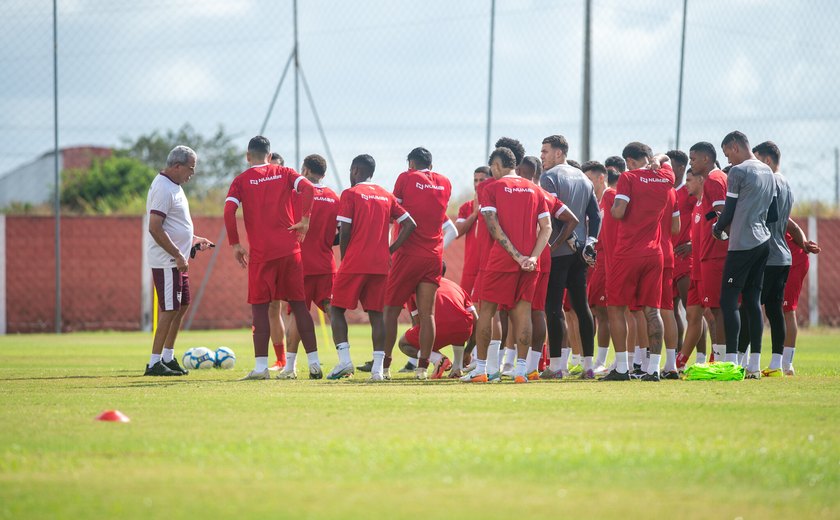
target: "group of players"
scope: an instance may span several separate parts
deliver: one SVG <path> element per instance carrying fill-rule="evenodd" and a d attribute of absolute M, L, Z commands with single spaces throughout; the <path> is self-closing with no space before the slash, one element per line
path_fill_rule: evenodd
<path fill-rule="evenodd" d="M 248 302 L 252 305 L 255 367 L 244 379 L 270 379 L 271 370 L 278 370 L 277 379 L 295 379 L 298 348 L 303 343 L 312 380 L 323 377 L 310 310 L 312 302 L 329 315 L 339 362 L 325 377 L 336 380 L 354 375 L 345 313 L 360 303 L 370 319 L 373 359 L 360 367 L 375 381 L 389 380 L 393 349 L 396 344 L 410 359 L 401 372 L 413 372 L 418 379 L 449 377 L 469 383 L 495 382 L 508 375 L 516 382 L 573 377 L 611 381 L 677 379 L 696 346 L 696 362 L 729 361 L 744 364 L 748 377 L 793 375 L 797 301 L 808 266 L 806 255 L 820 250 L 789 217 L 794 197 L 779 170 L 780 150 L 770 141 L 751 149 L 745 135 L 732 131 L 721 144 L 730 166 L 719 170 L 715 146 L 703 141 L 692 146 L 688 155 L 676 150 L 657 156 L 644 143 L 628 143 L 621 155 L 580 165 L 567 158 L 569 146 L 565 138 L 556 134 L 543 139 L 539 158 L 525 155 L 523 144 L 512 138 L 500 138 L 487 163 L 474 171 L 475 197 L 461 206 L 454 224 L 446 216 L 452 190 L 448 178 L 432 170 L 432 153 L 417 147 L 407 155 L 408 170 L 400 174 L 391 193 L 373 182 L 376 163 L 370 155 L 358 155 L 350 165 L 350 187 L 339 195 L 321 183 L 328 167 L 322 156 L 309 155 L 299 173 L 284 166 L 264 136 L 252 138 L 247 149 L 248 169 L 233 180 L 225 204 L 225 224 L 236 261 L 248 271 Z M 462 235 L 465 239 L 464 266 L 460 286 L 444 277 L 443 248 Z M 768 369 L 759 369 L 763 323 L 762 303 L 771 326 L 773 353 Z M 397 340 L 398 318 L 405 307 L 410 311 L 413 326 Z M 249 249 L 240 244 L 235 213 L 242 208 Z M 288 302 L 288 326 L 284 337 L 280 302 Z M 269 368 L 268 343 L 273 342 L 278 361 Z M 612 367 L 605 366 L 611 340 L 616 354 Z M 706 357 L 706 333 L 712 337 L 712 354 Z M 336 269 L 333 246 L 339 245 L 341 261 Z M 452 345 L 452 361 L 439 351 Z M 662 345 L 666 346 L 664 368 L 660 368 Z M 174 374 L 178 360 L 167 364 Z"/>

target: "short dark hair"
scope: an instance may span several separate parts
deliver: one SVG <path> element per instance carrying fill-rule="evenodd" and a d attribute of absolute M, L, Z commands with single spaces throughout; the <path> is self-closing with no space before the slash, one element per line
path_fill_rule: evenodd
<path fill-rule="evenodd" d="M 749 143 L 747 136 L 743 133 L 737 130 L 731 132 L 725 136 L 721 144 L 722 147 L 735 143 L 747 149 L 751 149 Z"/>
<path fill-rule="evenodd" d="M 311 154 L 305 158 L 303 162 L 303 166 L 316 175 L 323 177 L 325 174 L 327 167 L 326 161 L 322 156 L 315 154 Z"/>
<path fill-rule="evenodd" d="M 536 157 L 532 156 L 524 156 L 521 165 L 526 165 L 534 170 L 534 182 L 540 178 L 543 172 L 541 160 Z"/>
<path fill-rule="evenodd" d="M 680 150 L 669 150 L 665 155 L 667 155 L 673 163 L 678 163 L 683 166 L 687 166 L 689 161 L 688 157 L 686 153 Z"/>
<path fill-rule="evenodd" d="M 607 182 L 608 186 L 616 185 L 620 177 L 622 172 L 618 171 L 612 167 L 607 170 Z"/>
<path fill-rule="evenodd" d="M 366 178 L 370 178 L 373 176 L 376 166 L 375 161 L 373 157 L 367 154 L 363 154 L 355 157 L 351 163 L 351 167 L 358 167 L 366 176 Z"/>
<path fill-rule="evenodd" d="M 423 147 L 417 147 L 410 152 L 407 157 L 407 160 L 414 161 L 415 165 L 422 169 L 429 168 L 432 163 L 432 155 L 430 151 Z"/>
<path fill-rule="evenodd" d="M 581 170 L 585 173 L 589 171 L 595 171 L 603 175 L 607 175 L 607 170 L 604 165 L 597 161 L 587 161 L 582 165 Z"/>
<path fill-rule="evenodd" d="M 487 166 L 478 166 L 474 171 L 474 173 L 482 173 L 486 175 L 487 176 L 491 176 L 491 172 L 489 167 Z"/>
<path fill-rule="evenodd" d="M 781 155 L 780 149 L 774 142 L 770 141 L 765 141 L 755 146 L 752 150 L 753 154 L 758 154 L 769 157 L 774 164 L 778 165 Z"/>
<path fill-rule="evenodd" d="M 568 154 L 569 146 L 568 142 L 564 136 L 560 135 L 552 135 L 543 139 L 542 144 L 549 144 L 553 148 L 562 150 L 564 154 Z"/>
<path fill-rule="evenodd" d="M 728 175 L 729 171 L 731 170 L 732 166 L 733 165 L 729 164 L 724 167 L 723 167 L 722 171 L 723 173 Z"/>
<path fill-rule="evenodd" d="M 569 165 L 575 167 L 573 168 L 581 169 L 581 166 L 579 162 L 575 160 L 571 159 L 567 159 L 566 163 Z"/>
<path fill-rule="evenodd" d="M 614 168 L 621 172 L 626 171 L 626 163 L 622 157 L 616 156 L 611 156 L 606 159 L 604 163 L 605 167 L 610 168 Z"/>
<path fill-rule="evenodd" d="M 495 148 L 507 148 L 511 150 L 515 157 L 517 165 L 521 164 L 525 155 L 525 150 L 521 142 L 516 139 L 508 137 L 500 137 L 495 144 Z"/>
<path fill-rule="evenodd" d="M 442 261 L 441 275 L 443 276 L 445 275 L 447 270 L 447 266 L 445 261 Z"/>
<path fill-rule="evenodd" d="M 647 145 L 640 142 L 631 142 L 623 148 L 622 156 L 625 160 L 629 158 L 636 160 L 650 159 L 652 156 L 652 149 Z"/>
<path fill-rule="evenodd" d="M 707 142 L 699 142 L 691 146 L 690 152 L 702 153 L 708 156 L 715 163 L 717 158 L 715 147 L 711 143 Z"/>
<path fill-rule="evenodd" d="M 516 159 L 514 153 L 509 149 L 504 147 L 500 147 L 495 149 L 491 154 L 488 160 L 488 164 L 492 164 L 497 157 L 500 160 L 502 167 L 512 169 L 516 167 Z"/>
<path fill-rule="evenodd" d="M 272 152 L 270 155 L 270 161 L 274 161 L 279 160 L 281 166 L 285 164 L 285 162 L 283 158 L 280 154 L 276 152 Z"/>
<path fill-rule="evenodd" d="M 270 142 L 267 137 L 261 136 L 254 136 L 249 142 L 247 151 L 251 153 L 256 154 L 266 155 L 270 154 Z"/>

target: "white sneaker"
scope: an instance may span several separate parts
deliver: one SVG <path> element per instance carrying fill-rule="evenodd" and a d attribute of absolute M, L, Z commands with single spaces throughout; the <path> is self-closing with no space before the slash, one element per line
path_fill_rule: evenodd
<path fill-rule="evenodd" d="M 469 365 L 466 366 L 463 370 L 464 373 L 469 373 L 476 369 L 477 364 L 476 359 L 477 359 L 474 355 Z"/>
<path fill-rule="evenodd" d="M 447 376 L 451 379 L 460 379 L 464 374 L 462 370 L 457 368 L 452 368 Z"/>
<path fill-rule="evenodd" d="M 383 378 L 386 380 L 391 380 L 391 377 L 390 368 L 384 368 L 383 371 Z"/>
<path fill-rule="evenodd" d="M 512 378 L 514 374 L 514 371 L 515 367 L 513 364 L 505 363 L 502 367 L 501 371 L 501 375 L 504 377 L 508 377 Z"/>
<path fill-rule="evenodd" d="M 240 379 L 240 381 L 255 380 L 266 380 L 271 379 L 269 369 L 264 370 L 259 372 L 253 369 L 249 374 L 244 377 Z"/>
<path fill-rule="evenodd" d="M 745 379 L 761 379 L 761 371 L 751 371 L 747 370 L 745 374 Z"/>
<path fill-rule="evenodd" d="M 369 377 L 369 382 L 381 382 L 385 381 L 384 372 L 384 370 L 382 374 L 376 372 L 372 372 L 370 378 Z"/>
<path fill-rule="evenodd" d="M 593 368 L 593 371 L 596 376 L 600 376 L 605 375 L 609 372 L 608 368 L 602 364 L 598 364 L 597 366 Z"/>
<path fill-rule="evenodd" d="M 795 370 L 793 365 L 791 365 L 791 366 L 785 369 L 784 370 L 784 375 L 787 376 L 794 376 L 796 375 Z"/>
<path fill-rule="evenodd" d="M 417 367 L 414 374 L 416 380 L 427 380 L 428 375 L 427 374 L 427 368 L 421 368 Z"/>
<path fill-rule="evenodd" d="M 355 372 L 355 366 L 351 363 L 343 364 L 339 363 L 327 376 L 327 380 L 336 380 L 344 378 L 351 377 Z"/>
<path fill-rule="evenodd" d="M 297 379 L 297 375 L 294 369 L 288 366 L 285 368 L 276 375 L 276 379 L 281 380 L 288 380 Z"/>

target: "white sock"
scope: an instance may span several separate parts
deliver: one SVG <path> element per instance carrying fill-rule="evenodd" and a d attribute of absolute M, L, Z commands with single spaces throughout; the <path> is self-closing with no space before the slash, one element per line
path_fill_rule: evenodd
<path fill-rule="evenodd" d="M 549 363 L 549 369 L 555 372 L 557 372 L 561 367 L 561 357 L 551 357 Z"/>
<path fill-rule="evenodd" d="M 676 349 L 670 349 L 666 348 L 666 358 L 664 370 L 667 372 L 671 372 L 676 371 Z"/>
<path fill-rule="evenodd" d="M 738 362 L 738 354 L 736 353 L 725 353 L 724 356 L 724 361 L 727 362 L 731 362 L 737 364 Z"/>
<path fill-rule="evenodd" d="M 597 355 L 596 364 L 600 366 L 606 365 L 605 364 L 609 350 L 609 347 L 603 347 L 599 346 Z"/>
<path fill-rule="evenodd" d="M 311 352 L 307 353 L 307 357 L 308 363 L 310 367 L 319 367 L 320 365 L 318 350 Z M 353 364 L 349 357 L 349 347 L 344 351 L 347 352 L 348 363 Z"/>
<path fill-rule="evenodd" d="M 504 352 L 503 365 L 514 365 L 516 357 L 516 349 L 514 348 L 505 347 Z"/>
<path fill-rule="evenodd" d="M 583 369 L 584 371 L 593 369 L 593 357 L 591 356 L 586 356 L 584 357 L 583 358 Z"/>
<path fill-rule="evenodd" d="M 489 374 L 493 374 L 499 372 L 500 366 L 499 358 L 501 346 L 501 340 L 491 340 L 488 347 L 488 352 L 486 362 L 486 369 Z"/>
<path fill-rule="evenodd" d="M 648 349 L 646 348 L 637 347 L 634 356 L 633 364 L 637 365 L 643 365 L 647 359 Z"/>
<path fill-rule="evenodd" d="M 582 364 L 581 363 L 581 355 L 576 354 L 572 354 L 570 357 L 570 364 L 573 366 Z"/>
<path fill-rule="evenodd" d="M 296 368 L 296 362 L 297 352 L 292 353 L 287 351 L 286 356 L 286 370 L 294 372 Z"/>
<path fill-rule="evenodd" d="M 738 364 L 743 367 L 746 368 L 748 364 L 749 354 L 748 352 L 742 353 L 739 352 L 738 357 Z"/>
<path fill-rule="evenodd" d="M 163 362 L 167 363 L 173 360 L 174 358 L 174 350 L 175 349 L 171 348 L 164 347 L 162 354 L 162 358 Z"/>
<path fill-rule="evenodd" d="M 616 365 L 615 370 L 620 373 L 624 374 L 628 372 L 628 359 L 627 352 L 625 351 L 623 352 L 616 352 Z"/>
<path fill-rule="evenodd" d="M 760 361 L 761 353 L 750 353 L 749 358 L 747 369 L 752 372 L 760 371 Z"/>
<path fill-rule="evenodd" d="M 255 365 L 254 372 L 261 372 L 267 370 L 268 366 L 268 356 L 255 357 Z"/>
<path fill-rule="evenodd" d="M 432 351 L 430 355 L 429 360 L 432 364 L 436 364 L 435 365 L 439 363 L 443 357 L 439 352 L 433 351 Z"/>
<path fill-rule="evenodd" d="M 560 365 L 560 369 L 564 370 L 568 370 L 568 360 L 571 353 L 571 348 L 562 348 L 561 351 Z"/>
<path fill-rule="evenodd" d="M 474 371 L 477 374 L 486 374 L 487 369 L 486 371 L 487 364 L 486 360 L 477 359 L 476 363 L 476 367 Z"/>
<path fill-rule="evenodd" d="M 714 344 L 713 343 L 712 348 L 716 360 L 725 359 L 726 353 L 726 345 Z"/>
<path fill-rule="evenodd" d="M 453 345 L 453 366 L 455 369 L 462 370 L 463 368 L 463 362 L 464 358 L 465 346 L 461 346 Z"/>
<path fill-rule="evenodd" d="M 344 365 L 353 364 L 350 355 L 350 346 L 348 342 L 337 343 L 336 347 L 339 358 L 339 364 Z"/>
<path fill-rule="evenodd" d="M 647 370 L 647 374 L 654 374 L 659 372 L 661 359 L 661 354 L 649 354 Z"/>
<path fill-rule="evenodd" d="M 783 367 L 788 370 L 792 365 L 795 352 L 795 347 L 791 347 L 785 346 L 783 350 Z"/>
<path fill-rule="evenodd" d="M 373 363 L 371 371 L 371 374 L 382 375 L 383 373 L 383 365 L 384 361 L 385 353 L 384 351 L 373 351 Z"/>
<path fill-rule="evenodd" d="M 769 367 L 770 370 L 781 369 L 782 367 L 782 361 L 783 355 L 781 354 L 771 353 L 771 361 Z"/>
<path fill-rule="evenodd" d="M 530 373 L 538 369 L 539 363 L 541 356 L 541 352 L 535 351 L 533 349 L 529 349 L 526 359 L 526 374 Z"/>
<path fill-rule="evenodd" d="M 704 353 L 698 352 L 696 356 L 696 363 L 706 363 L 707 359 L 706 353 Z"/>
<path fill-rule="evenodd" d="M 514 369 L 515 376 L 523 376 L 523 377 L 527 375 L 526 368 L 526 359 L 516 358 L 515 363 L 515 371 Z"/>
<path fill-rule="evenodd" d="M 417 367 L 419 364 L 419 359 L 415 357 L 413 358 L 409 358 L 408 361 L 410 363 L 415 367 Z"/>
<path fill-rule="evenodd" d="M 154 366 L 156 364 L 161 360 L 161 355 L 159 354 L 151 354 L 150 360 L 148 366 L 150 368 Z"/>

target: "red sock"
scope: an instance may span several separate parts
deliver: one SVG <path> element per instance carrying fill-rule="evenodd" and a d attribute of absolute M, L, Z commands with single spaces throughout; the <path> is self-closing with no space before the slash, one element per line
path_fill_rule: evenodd
<path fill-rule="evenodd" d="M 681 352 L 677 354 L 676 359 L 676 365 L 678 369 L 678 370 L 682 370 L 685 366 L 687 364 L 688 358 L 688 357 L 683 354 Z"/>
<path fill-rule="evenodd" d="M 418 360 L 418 368 L 428 368 L 429 366 L 429 359 L 427 358 L 421 358 L 419 359 Z"/>
<path fill-rule="evenodd" d="M 547 345 L 543 344 L 542 354 L 539 363 L 538 368 L 540 372 L 544 371 L 548 364 L 548 359 L 549 355 Z"/>
<path fill-rule="evenodd" d="M 286 354 L 283 342 L 278 344 L 272 344 L 276 355 L 277 360 L 281 366 L 285 367 L 286 363 Z"/>

